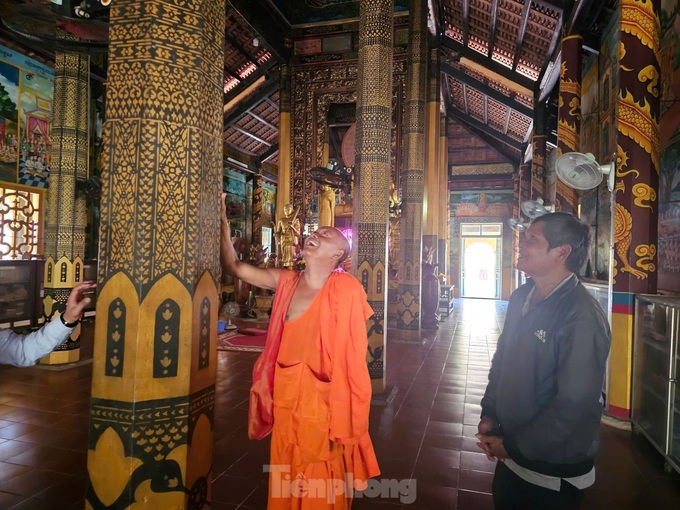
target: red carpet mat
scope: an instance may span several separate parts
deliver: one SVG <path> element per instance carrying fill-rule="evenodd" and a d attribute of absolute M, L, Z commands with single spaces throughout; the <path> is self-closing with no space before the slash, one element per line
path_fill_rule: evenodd
<path fill-rule="evenodd" d="M 266 337 L 266 334 L 250 335 L 246 335 L 242 334 L 237 331 L 226 331 L 222 333 L 218 333 L 217 344 L 217 350 L 236 351 L 241 351 L 260 352 L 264 349 Z"/>

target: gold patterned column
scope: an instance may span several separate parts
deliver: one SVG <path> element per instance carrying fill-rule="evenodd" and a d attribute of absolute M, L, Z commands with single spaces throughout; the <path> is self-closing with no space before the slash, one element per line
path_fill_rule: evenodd
<path fill-rule="evenodd" d="M 450 265 L 449 256 L 449 239 L 450 235 L 449 228 L 449 200 L 450 198 L 448 186 L 448 141 L 446 128 L 447 120 L 445 113 L 440 111 L 439 116 L 440 120 L 439 137 L 439 212 L 438 216 L 439 224 L 438 230 L 439 236 L 438 242 L 439 246 L 438 250 L 439 272 L 445 274 L 449 279 L 449 269 Z"/>
<path fill-rule="evenodd" d="M 224 1 L 118 0 L 111 7 L 106 113 L 104 126 L 99 277 L 88 450 L 88 475 L 87 508 L 205 509 L 210 508 L 219 276 L 219 203 L 222 184 L 222 113 L 225 16 Z"/>
<path fill-rule="evenodd" d="M 390 142 L 392 94 L 392 21 L 394 5 L 393 0 L 360 0 L 357 91 L 356 168 L 352 221 L 354 241 L 352 248 L 353 267 L 368 296 L 368 301 L 375 313 L 368 321 L 368 331 L 369 343 L 367 357 L 374 394 L 382 394 L 385 390 L 385 377 L 384 366 L 386 342 L 385 307 L 388 280 L 387 265 L 387 240 L 389 213 L 388 194 L 390 179 Z"/>
<path fill-rule="evenodd" d="M 291 82 L 290 67 L 286 64 L 281 65 L 279 97 L 279 143 L 278 166 L 277 188 L 276 197 L 276 218 L 280 219 L 283 214 L 284 206 L 290 202 L 291 198 L 290 194 L 291 176 Z"/>
<path fill-rule="evenodd" d="M 403 341 L 422 342 L 420 334 L 421 318 L 421 276 L 423 217 L 423 200 L 425 157 L 424 151 L 425 141 L 425 126 L 427 71 L 427 2 L 423 0 L 409 0 L 409 40 L 407 62 L 406 104 L 403 120 L 403 159 L 401 184 L 402 194 L 401 241 L 401 261 L 398 278 L 397 326 L 399 339 Z"/>
<path fill-rule="evenodd" d="M 657 293 L 657 252 L 659 161 L 660 154 L 659 127 L 661 85 L 660 80 L 660 65 L 657 57 L 660 43 L 659 0 L 636 1 L 622 0 L 620 4 L 619 34 L 620 42 L 618 69 L 619 81 L 617 107 L 617 158 L 613 239 L 614 249 L 612 325 L 612 342 L 610 359 L 609 412 L 616 416 L 627 418 L 630 412 L 632 361 L 633 321 L 635 294 Z"/>
<path fill-rule="evenodd" d="M 70 290 L 84 279 L 83 270 L 83 261 L 85 246 L 86 204 L 84 196 L 76 193 L 76 181 L 88 178 L 88 147 L 89 58 L 85 55 L 57 52 L 55 58 L 54 98 L 51 135 L 49 189 L 47 200 L 44 286 L 45 294 L 43 299 L 45 320 L 51 320 L 64 310 Z M 41 360 L 42 364 L 58 364 L 74 362 L 80 360 L 80 326 L 77 326 L 69 339 L 56 348 L 52 353 Z"/>
<path fill-rule="evenodd" d="M 426 113 L 426 124 L 425 137 L 426 141 L 425 164 L 425 190 L 423 204 L 424 211 L 423 250 L 432 255 L 432 263 L 439 266 L 440 262 L 438 251 L 440 200 L 439 159 L 440 95 L 439 48 L 433 47 L 429 51 L 429 58 L 427 70 Z"/>
<path fill-rule="evenodd" d="M 559 99 L 557 137 L 557 156 L 570 152 L 580 152 L 579 137 L 581 125 L 581 92 L 583 53 L 582 47 L 584 39 L 579 35 L 571 35 L 562 39 L 562 60 L 559 87 Z M 578 207 L 578 193 L 556 177 L 554 168 L 550 168 L 550 174 L 546 180 L 547 184 L 546 194 L 548 203 L 559 205 L 560 210 L 575 213 Z"/>
<path fill-rule="evenodd" d="M 252 222 L 253 228 L 252 241 L 252 245 L 260 247 L 262 243 L 263 213 L 263 191 L 262 184 L 263 180 L 262 175 L 259 173 L 253 176 L 252 184 L 253 188 L 252 199 Z"/>

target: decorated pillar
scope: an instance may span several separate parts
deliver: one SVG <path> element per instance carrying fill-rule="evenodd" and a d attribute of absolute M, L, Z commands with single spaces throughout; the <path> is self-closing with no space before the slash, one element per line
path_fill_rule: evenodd
<path fill-rule="evenodd" d="M 546 110 L 544 102 L 537 102 L 534 106 L 534 131 L 532 137 L 531 185 L 530 200 L 545 200 L 545 180 L 546 176 L 545 168 L 546 164 L 547 148 L 546 144 L 547 138 L 545 130 L 545 122 Z"/>
<path fill-rule="evenodd" d="M 425 187 L 424 208 L 423 251 L 431 257 L 431 263 L 439 266 L 440 258 L 438 254 L 439 244 L 440 184 L 439 174 L 440 162 L 439 145 L 440 111 L 440 91 L 439 48 L 433 47 L 429 51 L 429 60 L 427 69 L 426 112 L 426 118 Z"/>
<path fill-rule="evenodd" d="M 111 7 L 106 113 L 103 136 L 103 153 L 100 257 L 87 467 L 89 478 L 86 507 L 94 509 L 143 507 L 147 508 L 200 509 L 210 507 L 211 490 L 219 276 L 219 217 L 222 174 L 222 115 L 225 14 L 223 1 L 116 0 Z"/>
<path fill-rule="evenodd" d="M 439 223 L 438 232 L 439 236 L 438 243 L 438 250 L 439 272 L 447 276 L 447 281 L 449 278 L 449 239 L 450 235 L 449 216 L 450 215 L 449 206 L 448 173 L 448 141 L 446 127 L 447 119 L 445 113 L 440 111 L 439 116 L 440 127 L 439 130 L 439 193 L 439 212 L 438 217 Z"/>
<path fill-rule="evenodd" d="M 632 354 L 634 297 L 638 293 L 655 293 L 657 289 L 656 257 L 657 246 L 659 163 L 660 151 L 659 132 L 660 98 L 661 91 L 659 62 L 657 57 L 660 41 L 659 0 L 652 0 L 643 3 L 633 0 L 623 0 L 619 3 L 620 9 L 619 31 L 620 43 L 618 68 L 619 84 L 617 104 L 617 158 L 613 228 L 614 265 L 611 269 L 613 281 L 612 332 L 609 381 L 609 413 L 624 418 L 630 416 L 631 400 Z"/>
<path fill-rule="evenodd" d="M 560 78 L 557 139 L 558 141 L 557 156 L 570 152 L 580 152 L 579 138 L 581 123 L 581 89 L 583 54 L 582 48 L 583 38 L 579 35 L 572 35 L 562 39 L 562 64 Z M 578 207 L 578 192 L 556 178 L 555 169 L 551 168 L 547 175 L 546 184 L 547 201 L 551 204 L 557 204 L 560 210 L 575 213 Z"/>
<path fill-rule="evenodd" d="M 276 218 L 279 219 L 283 217 L 284 206 L 290 202 L 291 198 L 290 194 L 291 166 L 291 82 L 290 67 L 286 64 L 282 64 L 280 68 L 279 111 L 279 140 L 278 171 L 276 201 Z"/>
<path fill-rule="evenodd" d="M 264 203 L 263 202 L 262 174 L 258 173 L 253 176 L 252 184 L 253 188 L 252 199 L 252 210 L 253 232 L 251 245 L 260 247 L 262 244 L 263 212 Z"/>
<path fill-rule="evenodd" d="M 397 327 L 399 340 L 422 343 L 420 332 L 421 318 L 421 278 L 423 215 L 423 199 L 425 159 L 425 127 L 427 71 L 427 2 L 423 0 L 409 0 L 409 38 L 407 64 L 406 102 L 402 126 L 403 132 L 403 159 L 401 180 L 402 196 L 402 205 L 400 250 L 401 260 L 398 278 Z"/>
<path fill-rule="evenodd" d="M 385 307 L 388 281 L 387 264 L 387 242 L 389 214 L 388 193 L 390 182 L 390 143 L 392 91 L 392 21 L 394 4 L 393 0 L 360 0 L 356 126 L 356 173 L 354 192 L 357 198 L 353 202 L 352 225 L 353 230 L 352 265 L 356 275 L 366 291 L 369 303 L 375 313 L 368 321 L 368 349 L 367 358 L 374 394 L 382 394 L 386 391 L 384 366 L 386 341 Z"/>
<path fill-rule="evenodd" d="M 44 320 L 51 321 L 62 312 L 71 289 L 84 280 L 83 261 L 85 248 L 86 204 L 84 196 L 77 193 L 77 180 L 83 181 L 88 178 L 89 56 L 58 51 L 55 55 L 55 73 L 50 155 L 50 173 L 48 179 L 49 191 L 47 195 L 44 290 Z M 46 364 L 58 364 L 74 362 L 80 360 L 80 326 L 77 326 L 69 338 L 40 362 Z"/>

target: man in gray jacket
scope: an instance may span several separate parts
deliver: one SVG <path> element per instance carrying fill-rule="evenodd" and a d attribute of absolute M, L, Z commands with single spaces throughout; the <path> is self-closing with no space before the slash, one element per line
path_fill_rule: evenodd
<path fill-rule="evenodd" d="M 84 310 L 90 302 L 90 298 L 84 296 L 85 292 L 96 289 L 96 283 L 90 282 L 84 282 L 73 288 L 67 300 L 64 312 L 38 330 L 26 335 L 20 335 L 9 329 L 0 330 L 0 364 L 9 364 L 19 366 L 27 366 L 34 365 L 40 358 L 45 356 L 69 337 L 73 330 L 79 323 Z"/>
<path fill-rule="evenodd" d="M 580 507 L 584 489 L 595 482 L 594 457 L 598 447 L 598 432 L 603 406 L 602 390 L 610 340 L 610 331 L 605 312 L 575 276 L 586 260 L 591 238 L 591 228 L 570 214 L 558 212 L 536 218 L 520 240 L 517 267 L 531 277 L 530 281 L 515 291 L 509 301 L 505 322 L 490 369 L 488 386 L 481 403 L 482 411 L 478 431 L 479 445 L 491 460 L 498 460 L 492 486 L 495 509 L 575 509 Z"/>

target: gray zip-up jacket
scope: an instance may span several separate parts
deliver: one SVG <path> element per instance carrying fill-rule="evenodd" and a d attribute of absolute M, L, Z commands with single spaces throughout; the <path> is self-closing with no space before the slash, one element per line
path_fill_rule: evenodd
<path fill-rule="evenodd" d="M 515 290 L 509 301 L 505 322 L 492 362 L 487 389 L 481 403 L 482 413 L 495 421 L 509 457 L 521 466 L 543 474 L 561 477 L 579 476 L 590 471 L 599 444 L 598 431 L 603 407 L 602 394 L 606 362 L 610 345 L 610 331 L 606 315 L 598 303 L 574 275 L 551 295 L 531 308 L 523 316 L 522 309 L 534 283 L 530 282 Z"/>

